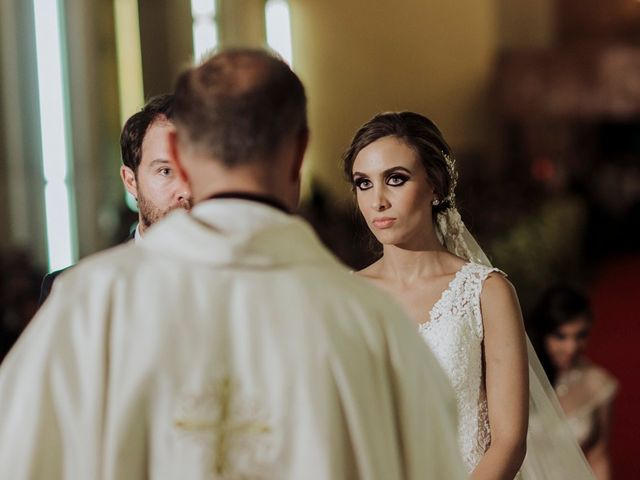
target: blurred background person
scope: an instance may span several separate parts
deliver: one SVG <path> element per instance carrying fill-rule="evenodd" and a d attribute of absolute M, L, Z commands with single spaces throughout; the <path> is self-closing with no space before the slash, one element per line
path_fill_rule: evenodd
<path fill-rule="evenodd" d="M 534 309 L 528 325 L 532 340 L 540 359 L 557 394 L 561 406 L 566 414 L 574 434 L 599 480 L 612 479 L 609 446 L 613 405 L 618 388 L 618 383 L 614 377 L 603 368 L 593 363 L 586 357 L 585 352 L 591 329 L 593 317 L 587 296 L 569 286 L 557 285 L 546 290 Z"/>

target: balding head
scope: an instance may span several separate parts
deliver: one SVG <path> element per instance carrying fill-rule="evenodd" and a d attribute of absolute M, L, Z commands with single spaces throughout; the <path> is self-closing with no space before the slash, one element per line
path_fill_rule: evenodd
<path fill-rule="evenodd" d="M 284 142 L 307 132 L 306 99 L 303 85 L 298 78 L 282 60 L 263 50 L 234 49 L 222 52 L 212 57 L 199 66 L 183 73 L 178 80 L 175 94 L 174 117 L 180 143 L 183 147 L 193 149 L 203 156 L 222 163 L 226 167 L 231 168 L 257 162 L 269 162 Z"/>

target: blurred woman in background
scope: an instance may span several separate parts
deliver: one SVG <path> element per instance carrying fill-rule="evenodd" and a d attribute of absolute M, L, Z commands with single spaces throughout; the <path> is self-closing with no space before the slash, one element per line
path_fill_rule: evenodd
<path fill-rule="evenodd" d="M 599 480 L 611 479 L 610 457 L 608 446 L 611 422 L 612 406 L 618 387 L 617 381 L 604 369 L 590 362 L 584 354 L 593 319 L 588 300 L 583 294 L 567 286 L 555 286 L 545 292 L 533 312 L 530 323 L 530 331 L 534 345 L 545 370 L 557 394 L 561 406 L 566 414 L 574 434 Z"/>

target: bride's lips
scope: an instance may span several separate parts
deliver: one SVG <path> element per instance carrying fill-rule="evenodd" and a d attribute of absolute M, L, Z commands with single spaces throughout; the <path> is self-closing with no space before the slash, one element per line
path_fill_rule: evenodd
<path fill-rule="evenodd" d="M 372 223 L 376 228 L 380 229 L 384 229 L 389 228 L 395 223 L 396 219 L 397 218 L 389 217 L 378 217 L 380 218 L 375 218 L 372 222 Z"/>

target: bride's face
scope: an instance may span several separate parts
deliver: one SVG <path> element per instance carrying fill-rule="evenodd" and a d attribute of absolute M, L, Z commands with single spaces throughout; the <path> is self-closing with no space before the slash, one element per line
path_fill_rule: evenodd
<path fill-rule="evenodd" d="M 356 157 L 353 165 L 352 178 L 355 188 L 358 206 L 369 228 L 382 244 L 404 246 L 419 245 L 430 233 L 433 228 L 431 203 L 434 198 L 434 193 L 429 183 L 425 169 L 414 151 L 402 141 L 395 137 L 389 136 L 375 141 L 360 151 Z"/>

